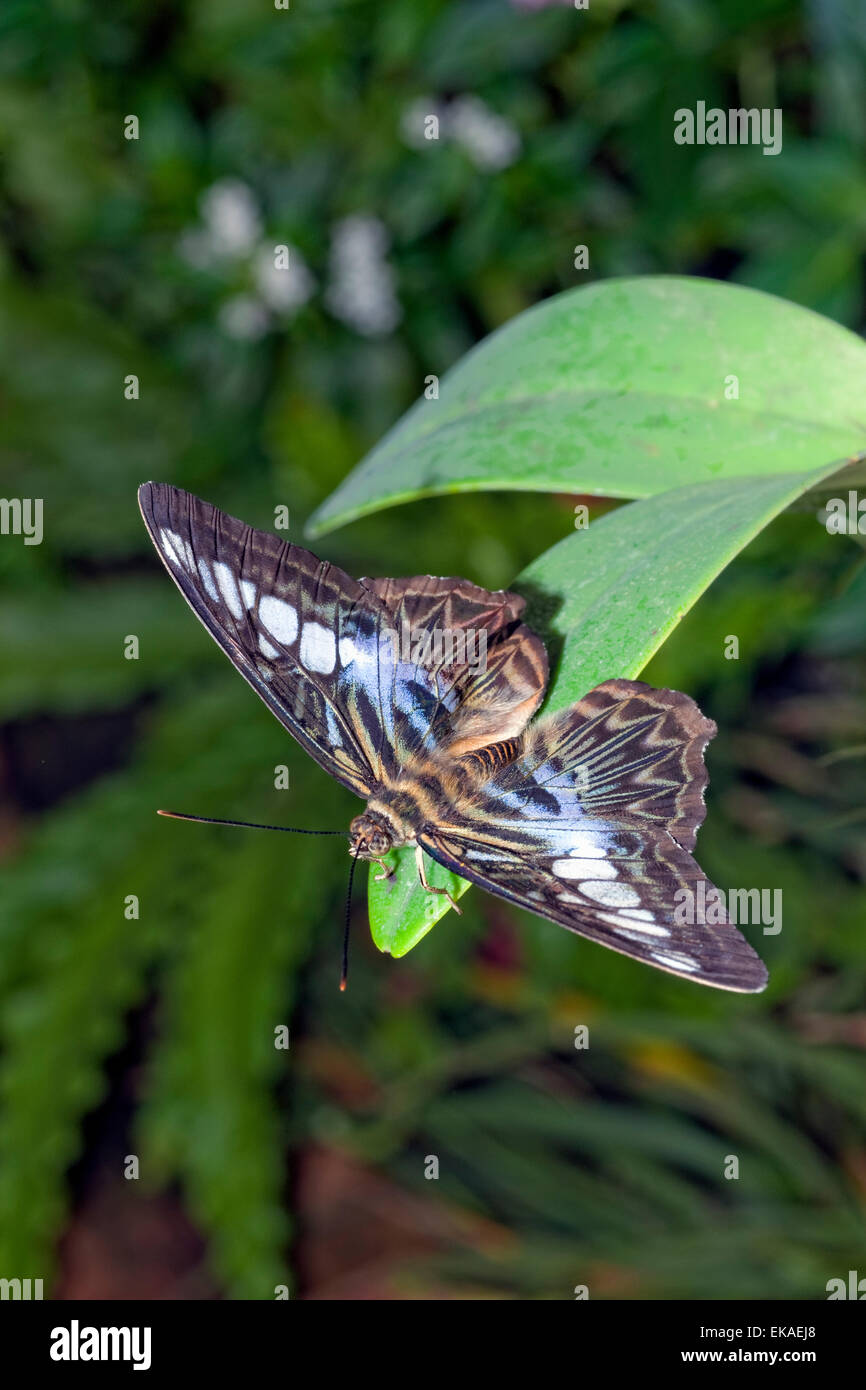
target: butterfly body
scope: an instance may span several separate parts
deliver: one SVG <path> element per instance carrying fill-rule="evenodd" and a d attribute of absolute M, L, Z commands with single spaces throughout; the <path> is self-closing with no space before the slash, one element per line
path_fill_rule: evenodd
<path fill-rule="evenodd" d="M 305 550 L 258 531 L 174 487 L 145 483 L 138 494 L 145 523 L 169 573 L 203 624 L 284 726 L 325 770 L 367 803 L 349 827 L 350 853 L 382 865 L 390 848 L 414 847 L 421 881 L 425 887 L 424 856 L 507 900 L 626 955 L 705 984 L 740 991 L 763 989 L 767 972 L 757 955 L 726 917 L 690 924 L 677 921 L 677 895 L 714 892 L 691 854 L 704 813 L 704 748 L 716 729 L 688 696 L 623 679 L 606 680 L 569 709 L 535 719 L 547 686 L 547 655 L 542 641 L 521 620 L 523 601 L 517 594 L 486 591 L 460 578 L 354 579 Z"/>
<path fill-rule="evenodd" d="M 365 846 L 370 830 L 377 829 L 389 839 L 388 849 L 415 844 L 420 833 L 446 821 L 458 805 L 465 801 L 482 785 L 486 775 L 496 767 L 503 766 L 519 747 L 518 740 L 512 739 L 464 755 L 459 759 L 431 756 L 414 760 L 401 770 L 396 778 L 379 786 L 368 802 L 364 817 L 358 817 L 352 826 L 364 821 L 358 842 Z M 359 857 L 377 858 L 381 842 L 377 840 L 377 854 L 368 854 L 363 847 Z"/>

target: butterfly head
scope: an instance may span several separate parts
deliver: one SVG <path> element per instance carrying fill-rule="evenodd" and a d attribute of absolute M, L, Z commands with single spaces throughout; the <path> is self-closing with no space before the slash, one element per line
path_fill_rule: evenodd
<path fill-rule="evenodd" d="M 391 849 L 393 841 L 392 835 L 379 818 L 366 812 L 354 818 L 350 825 L 350 853 L 359 859 L 380 860 Z"/>

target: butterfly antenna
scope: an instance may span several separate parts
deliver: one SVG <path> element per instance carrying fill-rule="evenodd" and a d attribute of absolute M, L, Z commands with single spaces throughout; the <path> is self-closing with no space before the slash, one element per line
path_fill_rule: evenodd
<path fill-rule="evenodd" d="M 251 828 L 288 833 L 299 833 L 311 835 L 330 836 L 340 835 L 345 837 L 346 830 L 311 829 L 270 825 L 215 818 L 189 814 L 161 809 L 156 814 L 166 817 L 201 823 L 247 828 Z"/>
<path fill-rule="evenodd" d="M 358 857 L 357 852 L 352 855 L 351 860 L 346 903 L 342 958 L 342 968 L 339 988 L 342 993 L 347 987 L 349 938 L 351 910 L 351 900 L 353 879 Z"/>

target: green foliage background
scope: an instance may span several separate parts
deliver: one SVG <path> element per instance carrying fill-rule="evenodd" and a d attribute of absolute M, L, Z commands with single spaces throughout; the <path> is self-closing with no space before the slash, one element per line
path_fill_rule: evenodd
<path fill-rule="evenodd" d="M 863 934 L 866 576 L 857 544 L 827 535 L 810 510 L 783 515 L 720 577 L 648 666 L 646 679 L 689 691 L 719 724 L 699 859 L 719 885 L 783 888 L 784 931 L 755 941 L 771 968 L 771 988 L 758 1000 L 711 994 L 587 945 L 475 892 L 403 961 L 382 958 L 368 941 L 359 894 L 351 991 L 336 993 L 345 858 L 338 841 L 299 841 L 158 821 L 156 807 L 323 826 L 346 824 L 358 804 L 304 759 L 195 623 L 152 555 L 135 506 L 135 486 L 149 476 L 185 486 L 255 524 L 271 527 L 276 502 L 291 506 L 292 535 L 437 372 L 518 311 L 578 282 L 573 245 L 590 246 L 591 278 L 659 271 L 711 275 L 770 290 L 863 331 L 866 224 L 866 20 L 856 0 L 609 3 L 520 11 L 499 0 L 297 4 L 286 14 L 234 0 L 111 7 L 71 0 L 48 7 L 9 4 L 0 19 L 1 495 L 45 498 L 45 543 L 0 538 L 0 705 L 5 793 L 0 958 L 0 1275 L 51 1275 L 69 1212 L 69 1178 L 135 1013 L 150 1000 L 154 1019 L 128 1140 L 149 1191 L 177 1182 L 227 1296 L 266 1299 L 292 1275 L 307 1218 L 288 1181 L 311 1152 L 340 1151 L 427 1210 L 436 1252 L 392 1260 L 387 1285 L 396 1295 L 567 1298 L 584 1282 L 596 1298 L 823 1298 L 826 1280 L 863 1266 L 866 1185 Z M 572 498 L 494 493 L 430 499 L 369 517 L 318 542 L 319 551 L 354 573 L 456 573 L 499 587 L 572 529 Z M 254 342 L 230 337 L 219 312 L 249 281 L 244 263 L 196 271 L 178 250 L 208 187 L 224 176 L 244 179 L 260 205 L 265 240 L 299 247 L 319 286 L 307 306 Z M 327 310 L 328 244 L 335 221 L 360 211 L 386 225 L 403 319 L 386 337 L 360 337 Z M 401 115 L 416 98 L 474 92 L 521 131 L 521 154 L 508 169 L 484 172 L 455 144 L 418 152 L 401 139 Z M 673 146 L 672 109 L 695 102 L 784 108 L 784 153 Z M 590 1023 L 591 1049 L 574 1051 L 573 1028 Z M 726 634 L 740 636 L 740 660 L 721 659 Z M 291 1025 L 291 1051 L 274 1050 L 274 1028 Z M 123 140 L 123 116 L 139 115 L 140 140 Z M 289 764 L 290 791 L 274 791 L 274 766 Z M 141 400 L 123 399 L 126 374 L 140 376 Z M 440 1156 L 439 1182 L 424 1180 L 427 1154 Z M 728 1154 L 740 1157 L 739 1181 L 721 1177 Z M 140 637 L 140 659 L 122 657 L 128 633 Z M 139 895 L 140 919 L 124 919 L 126 895 Z"/>

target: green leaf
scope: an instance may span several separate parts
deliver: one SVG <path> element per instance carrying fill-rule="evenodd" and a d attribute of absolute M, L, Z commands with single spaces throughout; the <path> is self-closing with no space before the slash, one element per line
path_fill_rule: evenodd
<path fill-rule="evenodd" d="M 442 381 L 439 400 L 420 400 L 313 515 L 307 531 L 315 536 L 390 505 L 438 493 L 490 489 L 561 491 L 619 497 L 646 497 L 695 482 L 806 471 L 821 463 L 846 459 L 866 447 L 866 344 L 850 331 L 804 308 L 752 289 L 696 278 L 646 277 L 608 281 L 560 294 L 519 315 L 462 359 Z M 735 377 L 738 396 L 729 400 Z"/>
<path fill-rule="evenodd" d="M 837 468 L 834 462 L 808 472 L 698 484 L 615 509 L 549 549 L 524 570 L 512 586 L 527 598 L 527 621 L 544 639 L 551 662 L 551 678 L 544 710 L 551 712 L 569 705 L 602 681 L 614 677 L 635 678 L 716 576 L 779 512 Z M 719 659 L 723 657 L 723 633 L 719 639 Z"/>
<path fill-rule="evenodd" d="M 866 346 L 857 336 L 807 310 L 753 290 L 699 279 L 649 277 L 606 282 L 556 296 L 521 315 L 466 356 L 445 379 L 439 400 L 419 402 L 313 516 L 308 530 L 317 534 L 391 504 L 437 493 L 489 488 L 558 491 L 648 499 L 610 514 L 552 548 L 528 568 L 517 585 L 529 599 L 527 618 L 547 642 L 552 672 L 547 708 L 566 706 L 606 677 L 636 675 L 716 575 L 774 515 L 855 457 L 866 443 L 866 415 L 862 405 Z M 373 937 L 383 949 L 400 955 L 417 943 L 449 906 L 421 890 L 408 856 L 402 855 L 393 882 L 369 885 Z"/>
<path fill-rule="evenodd" d="M 719 572 L 781 510 L 835 469 L 834 462 L 808 472 L 698 484 L 616 509 L 551 548 L 530 565 L 512 586 L 527 598 L 527 621 L 544 639 L 551 661 L 551 678 L 545 709 L 550 712 L 568 706 L 606 678 L 635 677 Z M 395 878 L 383 885 L 370 880 L 369 907 L 372 934 L 378 948 L 399 956 L 411 949 L 449 908 L 446 898 L 427 894 L 419 885 L 411 850 L 399 854 Z M 456 884 L 464 892 L 466 883 L 436 866 L 443 887 Z M 719 660 L 723 659 L 724 634 L 719 634 Z M 440 886 L 436 872 L 427 878 Z"/>
<path fill-rule="evenodd" d="M 372 937 L 379 950 L 397 957 L 404 955 L 415 946 L 450 908 L 446 896 L 428 893 L 419 884 L 415 862 L 415 852 L 410 847 L 390 852 L 386 859 L 388 866 L 396 871 L 393 877 L 379 881 L 377 866 L 371 868 L 368 887 L 368 910 Z M 425 856 L 425 874 L 430 885 L 447 889 L 456 900 L 470 887 L 469 883 Z"/>

